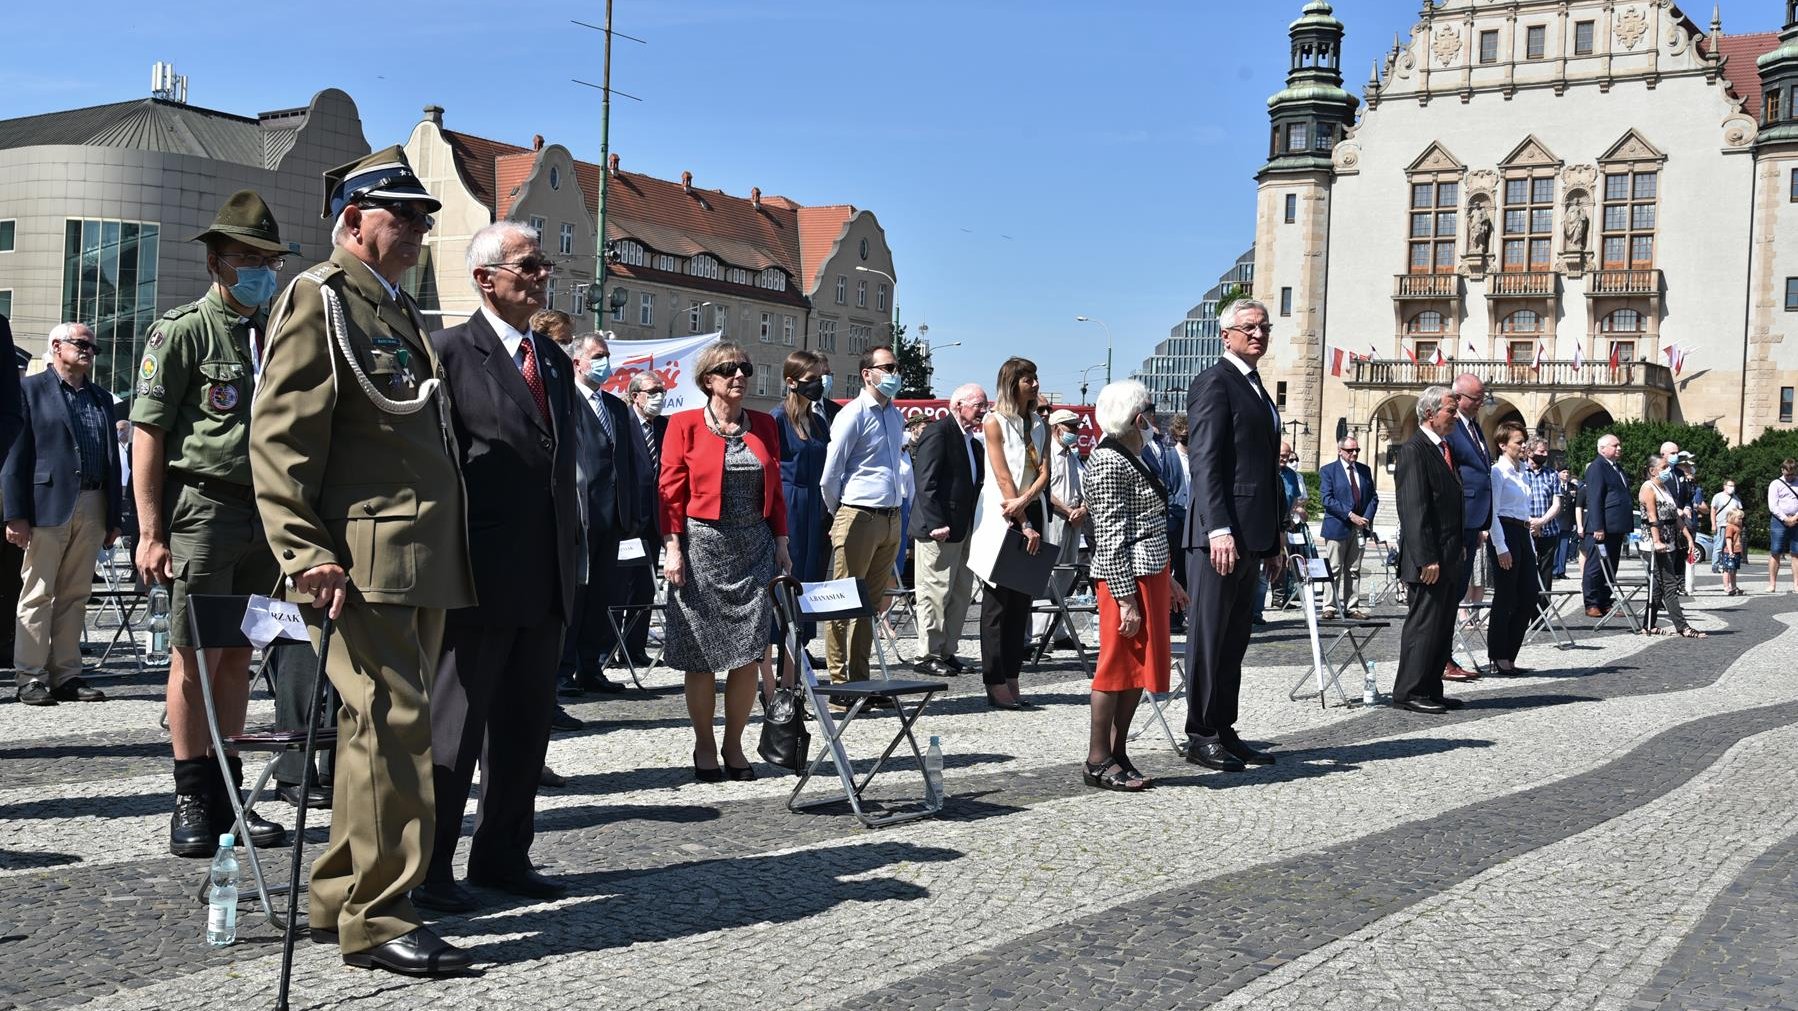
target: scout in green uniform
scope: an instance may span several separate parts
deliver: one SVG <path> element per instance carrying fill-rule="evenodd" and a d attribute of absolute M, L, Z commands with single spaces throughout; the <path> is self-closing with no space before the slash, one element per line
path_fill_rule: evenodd
<path fill-rule="evenodd" d="M 255 511 L 248 451 L 249 409 L 260 348 L 266 337 L 266 305 L 278 289 L 278 274 L 287 252 L 266 202 L 252 190 L 235 192 L 219 210 L 213 226 L 192 239 L 205 243 L 212 286 L 202 299 L 169 311 L 149 330 L 129 419 L 134 422 L 132 483 L 140 530 L 135 562 L 142 580 L 171 586 L 170 642 L 173 647 L 167 689 L 167 712 L 175 759 L 176 801 L 170 829 L 170 850 L 181 857 L 211 856 L 220 833 L 230 831 L 234 815 L 210 740 L 186 610 L 188 594 L 271 593 L 279 577 Z M 249 692 L 250 649 L 219 650 L 211 679 L 222 737 L 243 731 Z M 249 811 L 247 829 L 256 846 L 280 844 L 285 830 Z M 232 755 L 228 761 L 238 789 L 242 781 L 241 760 Z"/>
<path fill-rule="evenodd" d="M 435 976 L 467 968 L 470 957 L 424 926 L 409 897 L 429 866 L 435 826 L 427 678 L 437 669 L 445 610 L 475 603 L 467 540 L 467 513 L 441 368 L 416 303 L 397 285 L 402 274 L 417 263 L 439 202 L 425 190 L 396 146 L 326 173 L 326 218 L 337 217 L 332 258 L 303 272 L 275 304 L 269 346 L 256 393 L 249 446 L 256 500 L 277 563 L 293 584 L 287 596 L 314 604 L 304 609 L 316 642 L 323 613 L 333 615 L 335 635 L 326 670 L 341 699 L 330 844 L 311 870 L 309 908 L 313 938 L 339 944 L 345 964 Z"/>

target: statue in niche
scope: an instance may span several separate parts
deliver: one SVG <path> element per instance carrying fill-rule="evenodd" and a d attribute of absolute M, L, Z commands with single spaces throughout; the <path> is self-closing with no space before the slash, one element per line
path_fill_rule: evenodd
<path fill-rule="evenodd" d="M 1583 196 L 1577 196 L 1569 201 L 1565 214 L 1564 235 L 1567 250 L 1577 252 L 1584 252 L 1590 224 Z"/>
<path fill-rule="evenodd" d="M 1470 208 L 1468 218 L 1468 242 L 1470 252 L 1483 256 L 1488 255 L 1492 228 L 1492 222 L 1483 202 L 1476 202 Z"/>

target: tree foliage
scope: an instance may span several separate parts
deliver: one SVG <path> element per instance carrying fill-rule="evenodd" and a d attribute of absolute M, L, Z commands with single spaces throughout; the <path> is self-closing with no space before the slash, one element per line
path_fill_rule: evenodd
<path fill-rule="evenodd" d="M 898 361 L 902 385 L 898 397 L 904 399 L 934 399 L 931 370 L 925 344 L 922 340 L 906 338 L 907 325 L 894 322 L 891 326 L 891 345 Z"/>

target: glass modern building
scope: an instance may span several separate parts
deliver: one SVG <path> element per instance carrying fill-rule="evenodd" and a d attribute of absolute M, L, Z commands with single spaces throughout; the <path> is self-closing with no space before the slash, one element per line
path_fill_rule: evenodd
<path fill-rule="evenodd" d="M 1201 302 L 1190 309 L 1185 318 L 1170 329 L 1169 335 L 1130 377 L 1143 383 L 1150 391 L 1160 414 L 1181 414 L 1185 412 L 1187 391 L 1195 375 L 1215 363 L 1223 351 L 1217 315 L 1220 300 L 1234 287 L 1240 286 L 1242 297 L 1248 297 L 1254 275 L 1254 249 L 1251 245 L 1205 294 Z"/>

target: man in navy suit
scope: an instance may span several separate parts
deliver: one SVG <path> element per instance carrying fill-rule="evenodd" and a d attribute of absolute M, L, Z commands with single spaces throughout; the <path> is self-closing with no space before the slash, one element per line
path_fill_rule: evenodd
<path fill-rule="evenodd" d="M 1272 765 L 1274 758 L 1246 746 L 1235 732 L 1242 661 L 1250 636 L 1258 569 L 1276 578 L 1284 562 L 1283 528 L 1289 505 L 1278 473 L 1281 425 L 1278 411 L 1256 367 L 1268 348 L 1271 329 L 1264 304 L 1247 299 L 1234 302 L 1224 314 L 1223 357 L 1193 380 L 1188 395 L 1188 452 L 1191 481 L 1185 542 L 1190 601 L 1186 662 L 1190 676 L 1186 760 L 1222 771 L 1241 772 L 1247 763 Z"/>
<path fill-rule="evenodd" d="M 110 395 L 87 379 L 97 348 L 91 329 L 81 323 L 63 323 L 50 331 L 51 367 L 21 381 L 22 427 L 0 473 L 4 489 L 6 540 L 25 551 L 14 654 L 19 702 L 47 706 L 67 701 L 101 701 L 105 695 L 82 680 L 80 644 L 97 553 L 120 535 L 122 501 L 118 450 Z"/>
<path fill-rule="evenodd" d="M 1462 486 L 1464 512 L 1463 527 L 1463 560 L 1459 576 L 1457 600 L 1464 598 L 1472 575 L 1476 554 L 1484 550 L 1492 511 L 1491 473 L 1492 457 L 1489 443 L 1476 417 L 1484 403 L 1486 393 L 1482 379 L 1470 373 L 1463 373 L 1454 380 L 1452 390 L 1457 406 L 1456 416 L 1445 440 L 1449 445 Z M 1475 680 L 1478 672 L 1463 669 L 1451 659 L 1445 664 L 1444 679 L 1460 681 Z"/>
<path fill-rule="evenodd" d="M 451 394 L 451 416 L 467 498 L 469 547 L 478 604 L 446 614 L 441 661 L 429 690 L 436 831 L 425 881 L 412 892 L 414 904 L 446 912 L 466 912 L 479 906 L 473 895 L 454 880 L 452 865 L 475 767 L 481 768 L 481 795 L 467 869 L 468 881 L 532 899 L 557 899 L 567 888 L 533 870 L 528 856 L 534 835 L 534 805 L 546 755 L 563 634 L 573 615 L 580 531 L 574 410 L 578 409 L 572 363 L 553 341 L 529 330 L 530 316 L 542 306 L 554 263 L 541 250 L 534 228 L 503 220 L 474 233 L 466 257 L 482 305 L 466 323 L 432 334 Z"/>
<path fill-rule="evenodd" d="M 1420 429 L 1398 448 L 1395 473 L 1400 529 L 1398 573 L 1407 586 L 1408 613 L 1401 633 L 1398 669 L 1391 698 L 1391 706 L 1436 716 L 1461 706 L 1461 701 L 1444 696 L 1442 675 L 1451 653 L 1454 624 L 1461 596 L 1458 568 L 1466 556 L 1461 542 L 1465 533 L 1458 472 L 1445 439 L 1458 422 L 1457 395 L 1438 385 L 1425 390 L 1416 407 Z"/>
<path fill-rule="evenodd" d="M 1634 503 L 1629 490 L 1629 482 L 1616 462 L 1621 454 L 1621 441 L 1615 434 L 1606 434 L 1598 441 L 1598 456 L 1586 467 L 1582 493 L 1582 504 L 1585 528 L 1584 551 L 1583 596 L 1588 617 L 1601 617 L 1611 609 L 1615 602 L 1605 573 L 1615 574 L 1623 544 L 1634 525 Z"/>
<path fill-rule="evenodd" d="M 1339 442 L 1339 462 L 1324 468 L 1320 475 L 1321 493 L 1325 515 L 1321 531 L 1326 561 L 1330 564 L 1335 582 L 1335 602 L 1323 612 L 1326 618 L 1335 617 L 1339 607 L 1349 618 L 1364 619 L 1370 616 L 1360 607 L 1359 574 L 1365 536 L 1370 532 L 1379 501 L 1372 471 L 1359 461 L 1360 446 L 1352 434 Z"/>

